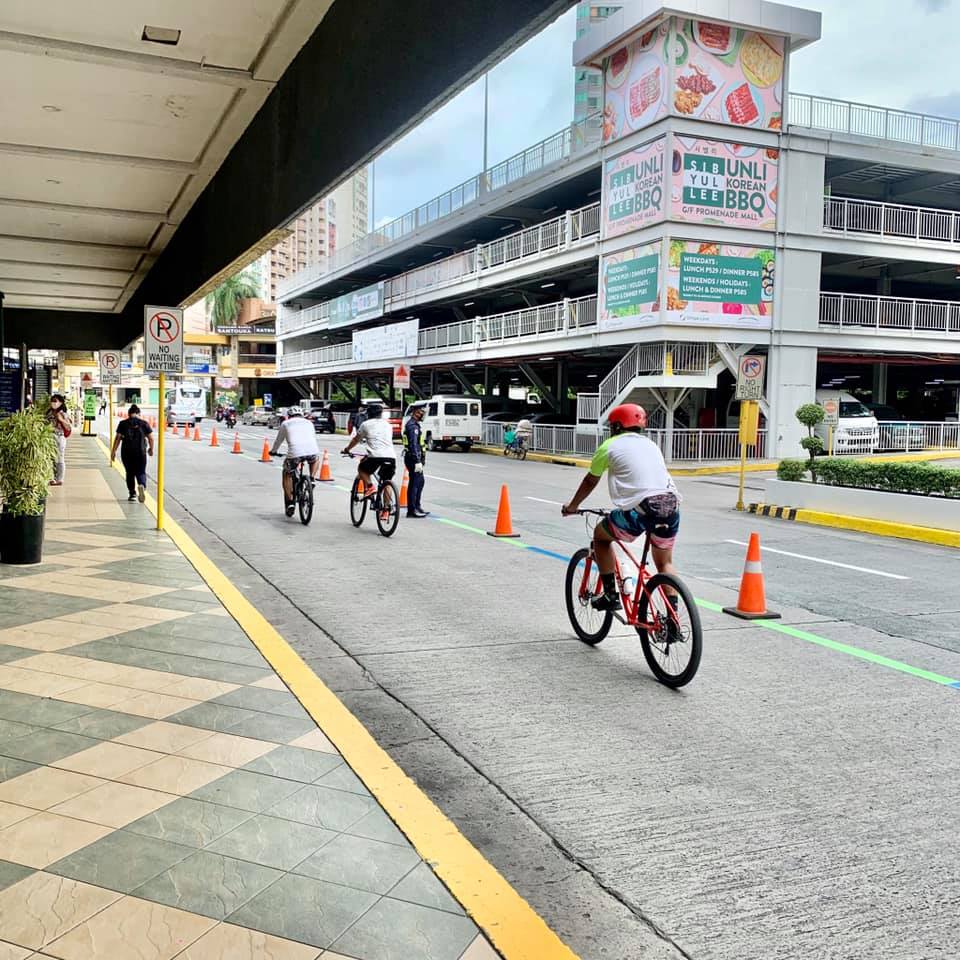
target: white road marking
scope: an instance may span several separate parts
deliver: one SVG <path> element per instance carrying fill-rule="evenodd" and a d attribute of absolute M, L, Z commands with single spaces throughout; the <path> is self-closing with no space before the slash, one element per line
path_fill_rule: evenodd
<path fill-rule="evenodd" d="M 556 506 L 563 506 L 563 504 L 557 501 L 535 497 L 526 496 L 525 499 Z"/>
<path fill-rule="evenodd" d="M 467 486 L 470 485 L 469 483 L 450 479 L 428 474 L 424 474 L 427 478 L 457 485 Z"/>
<path fill-rule="evenodd" d="M 487 466 L 476 463 L 472 463 L 467 461 L 455 460 L 450 459 L 449 462 L 460 464 L 480 469 L 487 469 Z"/>
<path fill-rule="evenodd" d="M 847 569 L 897 580 L 908 580 L 912 578 L 905 576 L 854 565 L 777 549 L 769 547 L 762 547 L 762 552 L 773 553 Z M 729 539 L 723 542 L 743 546 L 748 546 L 746 542 Z"/>

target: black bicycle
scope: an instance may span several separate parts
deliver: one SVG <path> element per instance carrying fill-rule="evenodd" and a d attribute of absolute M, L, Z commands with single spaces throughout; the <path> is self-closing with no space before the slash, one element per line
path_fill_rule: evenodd
<path fill-rule="evenodd" d="M 311 522 L 314 506 L 314 497 L 313 480 L 310 470 L 310 464 L 304 459 L 300 457 L 293 479 L 293 502 L 297 505 L 300 521 L 305 526 Z M 272 454 L 278 457 L 283 454 Z"/>
<path fill-rule="evenodd" d="M 350 494 L 350 514 L 352 524 L 358 528 L 362 525 L 369 505 L 373 510 L 379 531 L 385 537 L 391 537 L 396 530 L 399 522 L 400 510 L 398 489 L 392 480 L 384 481 L 377 473 L 374 485 L 369 489 L 364 489 L 362 480 L 358 474 L 354 479 Z M 343 452 L 344 455 L 355 459 L 355 454 Z M 390 497 L 385 496 L 386 491 L 390 491 Z"/>

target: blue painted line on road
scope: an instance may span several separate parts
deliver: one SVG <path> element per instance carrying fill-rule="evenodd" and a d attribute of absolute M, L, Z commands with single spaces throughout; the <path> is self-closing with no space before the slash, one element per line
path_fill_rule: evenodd
<path fill-rule="evenodd" d="M 956 681 L 948 685 L 956 689 L 960 689 L 960 681 Z"/>
<path fill-rule="evenodd" d="M 526 545 L 526 548 L 532 552 L 569 563 L 570 557 L 557 552 L 548 550 L 540 547 L 530 545 Z"/>

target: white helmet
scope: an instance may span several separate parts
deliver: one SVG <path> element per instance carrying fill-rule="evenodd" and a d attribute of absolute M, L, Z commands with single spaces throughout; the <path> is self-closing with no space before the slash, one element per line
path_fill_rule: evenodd
<path fill-rule="evenodd" d="M 298 406 L 292 406 L 288 408 L 287 415 L 289 417 L 303 416 L 303 409 Z"/>

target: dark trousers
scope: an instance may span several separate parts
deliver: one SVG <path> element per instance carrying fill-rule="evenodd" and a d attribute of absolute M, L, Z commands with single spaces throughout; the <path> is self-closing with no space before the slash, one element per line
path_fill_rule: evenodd
<path fill-rule="evenodd" d="M 408 496 L 408 512 L 419 512 L 423 510 L 421 500 L 425 479 L 422 472 L 416 472 L 415 467 L 415 463 L 411 460 L 405 458 L 405 465 L 409 473 Z"/>
<path fill-rule="evenodd" d="M 125 470 L 125 477 L 129 495 L 136 495 L 136 483 L 146 487 L 146 471 L 147 461 L 145 457 L 129 457 L 121 455 L 121 460 Z"/>

